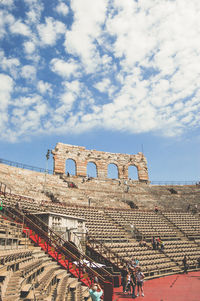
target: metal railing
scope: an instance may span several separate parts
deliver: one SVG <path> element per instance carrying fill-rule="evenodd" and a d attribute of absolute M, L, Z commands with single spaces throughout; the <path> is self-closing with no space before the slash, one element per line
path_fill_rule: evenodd
<path fill-rule="evenodd" d="M 45 247 L 45 251 L 50 254 L 52 251 L 57 254 L 55 258 L 57 262 L 64 261 L 68 272 L 70 272 L 70 264 L 76 265 L 76 276 L 81 281 L 85 278 L 85 274 L 88 278 L 88 284 L 91 285 L 95 277 L 97 277 L 104 288 L 104 295 L 112 295 L 113 291 L 113 279 L 112 275 L 108 271 L 103 268 L 99 269 L 98 266 L 98 272 L 94 270 L 95 264 L 92 259 L 78 251 L 76 247 L 72 244 L 70 242 L 66 241 L 56 233 L 46 224 L 40 219 L 34 215 L 27 212 L 26 214 L 13 207 L 4 207 L 4 211 L 6 215 L 18 222 L 23 222 L 25 228 L 31 229 L 31 235 L 34 235 L 36 240 L 35 242 L 39 245 L 39 244 L 43 243 Z M 84 259 L 88 261 L 89 265 L 84 263 Z M 111 300 L 110 298 L 106 300 Z"/>
<path fill-rule="evenodd" d="M 159 181 L 150 181 L 150 185 L 167 185 L 171 186 L 180 185 L 200 185 L 200 182 L 198 181 L 177 181 L 179 180 L 175 181 L 161 181 L 157 180 Z"/>
<path fill-rule="evenodd" d="M 44 173 L 53 174 L 53 171 L 48 169 L 37 167 L 25 164 L 12 161 L 7 160 L 0 158 L 0 163 L 5 164 L 10 166 L 19 167 L 17 168 L 27 169 L 33 171 L 41 172 Z"/>
<path fill-rule="evenodd" d="M 95 250 L 104 258 L 108 261 L 114 266 L 118 268 L 120 270 L 121 268 L 124 264 L 128 264 L 128 262 L 129 261 L 125 260 L 116 253 L 112 251 L 109 247 L 105 246 L 102 242 L 98 240 L 93 237 L 88 235 L 87 238 L 87 247 L 92 249 L 90 251 Z"/>

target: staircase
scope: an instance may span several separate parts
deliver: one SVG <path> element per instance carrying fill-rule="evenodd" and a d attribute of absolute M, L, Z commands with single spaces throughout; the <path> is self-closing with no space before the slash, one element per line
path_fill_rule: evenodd
<path fill-rule="evenodd" d="M 10 277 L 10 278 L 7 285 L 6 291 L 4 296 L 3 301 L 11 301 L 9 300 L 15 301 L 19 300 L 20 296 L 20 284 L 21 282 L 20 271 L 16 272 Z"/>
<path fill-rule="evenodd" d="M 113 288 L 113 284 L 114 282 L 112 274 L 102 268 L 97 267 L 98 268 L 98 273 L 91 267 L 95 265 L 92 259 L 85 255 L 80 253 L 80 256 L 76 256 L 73 252 L 69 251 L 67 247 L 70 244 L 70 250 L 78 251 L 73 245 L 68 242 L 64 240 L 38 218 L 34 215 L 28 214 L 24 214 L 16 208 L 9 207 L 5 208 L 4 206 L 4 212 L 8 217 L 17 222 L 24 224 L 23 232 L 29 232 L 29 238 L 36 244 L 40 247 L 53 258 L 58 264 L 62 266 L 71 274 L 87 286 L 91 286 L 93 282 L 95 277 L 97 277 L 104 290 L 104 295 L 107 300 L 112 300 Z M 10 284 L 8 293 L 11 294 L 12 290 Z M 88 264 L 85 263 L 87 260 Z M 17 279 L 14 280 L 18 281 Z"/>

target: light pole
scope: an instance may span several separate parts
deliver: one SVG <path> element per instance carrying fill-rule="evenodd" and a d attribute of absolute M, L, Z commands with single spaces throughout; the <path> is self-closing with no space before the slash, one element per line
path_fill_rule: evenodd
<path fill-rule="evenodd" d="M 45 174 L 44 189 L 43 189 L 45 193 L 46 189 L 46 176 L 48 169 L 48 162 L 50 155 L 50 151 L 48 148 L 46 155 L 46 163 Z"/>

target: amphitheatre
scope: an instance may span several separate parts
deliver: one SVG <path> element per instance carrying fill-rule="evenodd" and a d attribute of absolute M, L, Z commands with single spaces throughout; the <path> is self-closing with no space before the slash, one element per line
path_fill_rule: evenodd
<path fill-rule="evenodd" d="M 121 286 L 121 271 L 124 264 L 128 265 L 133 258 L 137 259 L 145 277 L 146 285 L 154 280 L 161 281 L 166 277 L 173 277 L 173 287 L 183 274 L 183 257 L 187 255 L 188 265 L 188 272 L 195 277 L 200 277 L 200 217 L 199 213 L 200 199 L 200 183 L 194 183 L 190 185 L 153 185 L 149 177 L 147 161 L 142 151 L 134 155 L 104 152 L 96 150 L 88 150 L 84 147 L 58 143 L 50 153 L 53 159 L 53 170 L 35 168 L 18 163 L 4 160 L 0 160 L 0 196 L 1 200 L 0 221 L 1 225 L 0 236 L 0 300 L 6 301 L 29 300 L 75 300 L 92 300 L 88 290 L 97 278 L 103 290 L 104 301 L 129 300 L 127 296 L 123 298 Z M 160 237 L 164 244 L 164 249 L 152 247 L 152 236 Z M 108 178 L 108 164 L 114 164 L 117 169 L 117 178 Z M 66 171 L 66 162 L 70 158 L 74 163 L 74 175 Z M 96 167 L 96 177 L 88 175 L 87 167 L 91 163 Z M 129 167 L 134 167 L 138 177 L 134 179 L 129 176 Z M 144 300 L 153 301 L 161 300 L 161 297 L 152 299 L 145 296 Z M 186 300 L 174 298 L 170 300 Z M 189 300 L 198 301 L 194 298 Z"/>

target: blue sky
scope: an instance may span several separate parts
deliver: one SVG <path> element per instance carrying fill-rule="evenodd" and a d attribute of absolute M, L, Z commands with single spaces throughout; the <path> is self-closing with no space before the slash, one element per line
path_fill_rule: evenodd
<path fill-rule="evenodd" d="M 27 0 L 0 0 L 0 158 L 16 161 L 45 168 L 45 156 L 47 149 L 53 149 L 57 142 L 84 146 L 89 149 L 120 153 L 135 154 L 143 149 L 148 162 L 150 180 L 199 180 L 200 161 L 199 157 L 200 85 L 200 4 L 199 0 L 165 0 L 146 1 L 122 0 L 73 0 L 69 1 Z M 52 167 L 52 158 L 48 163 Z"/>

